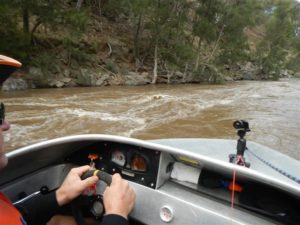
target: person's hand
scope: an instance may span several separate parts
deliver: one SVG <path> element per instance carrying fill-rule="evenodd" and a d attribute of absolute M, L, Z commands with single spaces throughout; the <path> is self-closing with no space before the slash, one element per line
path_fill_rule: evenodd
<path fill-rule="evenodd" d="M 75 198 L 81 194 L 85 189 L 93 185 L 98 181 L 98 177 L 96 176 L 92 176 L 83 180 L 81 178 L 82 175 L 90 169 L 90 167 L 88 166 L 81 166 L 83 167 L 73 168 L 66 177 L 63 183 L 60 187 L 56 192 L 56 195 L 57 201 L 59 205 L 60 206 L 64 205 L 70 202 Z"/>
<path fill-rule="evenodd" d="M 7 164 L 7 158 L 5 154 L 4 144 L 4 140 L 2 132 L 5 131 L 9 130 L 10 126 L 10 124 L 6 121 L 4 121 L 4 123 L 0 125 L 0 169 L 5 167 Z"/>
<path fill-rule="evenodd" d="M 106 215 L 111 214 L 116 214 L 122 216 L 127 219 L 128 214 L 130 213 L 134 206 L 135 200 L 135 194 L 132 188 L 131 188 L 126 180 L 123 180 L 119 174 L 114 174 L 112 177 L 112 181 L 111 185 L 107 187 L 104 193 L 104 198 L 103 196 L 104 201 L 105 213 Z"/>

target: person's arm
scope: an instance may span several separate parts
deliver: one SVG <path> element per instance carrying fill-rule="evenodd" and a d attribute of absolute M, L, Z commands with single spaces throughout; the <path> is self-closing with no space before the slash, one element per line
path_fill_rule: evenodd
<path fill-rule="evenodd" d="M 62 206 L 66 205 L 78 196 L 88 187 L 94 184 L 98 181 L 98 177 L 94 176 L 83 180 L 80 178 L 84 172 L 88 171 L 91 168 L 88 166 L 81 166 L 83 167 L 73 168 L 68 174 L 63 183 L 55 192 L 51 192 L 46 194 L 38 194 L 29 199 L 25 201 L 20 202 L 19 204 L 15 205 L 21 213 L 24 218 L 29 225 L 39 225 L 45 223 L 53 216 L 59 212 Z"/>
<path fill-rule="evenodd" d="M 128 181 L 122 179 L 120 175 L 115 173 L 112 177 L 112 181 L 111 185 L 107 187 L 104 193 L 103 198 L 104 205 L 105 209 L 105 215 L 115 215 L 113 214 L 119 215 L 126 219 L 133 208 L 135 203 L 135 194 L 133 190 L 129 185 Z"/>
<path fill-rule="evenodd" d="M 71 170 L 58 190 L 44 195 L 39 194 L 17 205 L 16 206 L 22 214 L 29 225 L 39 225 L 45 223 L 53 216 L 59 212 L 61 207 L 69 203 L 83 192 L 88 187 L 94 184 L 98 181 L 98 176 L 93 176 L 81 181 L 82 174 L 89 170 L 90 166 L 82 166 L 84 167 L 75 168 Z M 135 193 L 126 180 L 123 180 L 119 174 L 112 175 L 112 181 L 111 186 L 107 187 L 104 193 L 104 205 L 106 212 L 100 225 L 128 225 L 128 221 L 127 218 L 134 205 L 135 199 Z"/>
<path fill-rule="evenodd" d="M 112 181 L 111 185 L 107 187 L 103 195 L 103 199 L 105 211 L 105 214 L 102 220 L 101 225 L 128 225 L 128 215 L 132 210 L 134 206 L 135 200 L 135 194 L 133 190 L 129 185 L 128 181 L 122 179 L 119 174 L 114 174 L 112 177 Z M 96 225 L 97 223 L 92 224 Z"/>
<path fill-rule="evenodd" d="M 30 198 L 15 205 L 15 206 L 19 211 L 22 215 L 28 225 L 38 225 L 46 223 L 53 216 L 58 212 L 59 208 L 59 206 L 56 199 L 56 193 L 54 192 L 49 192 L 51 193 L 43 194 L 38 194 Z"/>
<path fill-rule="evenodd" d="M 113 214 L 108 214 L 110 215 L 105 215 L 102 220 L 101 225 L 129 225 L 128 220 L 123 217 L 119 215 Z"/>

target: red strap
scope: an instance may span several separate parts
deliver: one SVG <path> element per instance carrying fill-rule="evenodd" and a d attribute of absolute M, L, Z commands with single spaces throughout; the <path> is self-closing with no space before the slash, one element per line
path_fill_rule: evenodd
<path fill-rule="evenodd" d="M 21 215 L 18 211 L 12 204 L 8 198 L 3 194 L 0 191 L 0 218 L 1 224 L 10 225 L 23 225 L 21 217 Z"/>

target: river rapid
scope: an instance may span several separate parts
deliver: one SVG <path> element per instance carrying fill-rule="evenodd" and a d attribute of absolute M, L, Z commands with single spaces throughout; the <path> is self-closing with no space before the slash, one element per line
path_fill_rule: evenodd
<path fill-rule="evenodd" d="M 182 85 L 117 86 L 109 87 L 100 87 L 53 89 L 37 89 L 9 92 L 0 92 L 0 100 L 6 104 L 6 118 L 11 124 L 11 129 L 5 133 L 6 150 L 11 151 L 19 147 L 45 140 L 75 134 L 97 133 L 119 135 L 144 139 L 172 138 L 177 137 L 223 138 L 238 139 L 232 124 L 234 120 L 243 119 L 249 122 L 251 131 L 246 136 L 247 140 L 258 142 L 300 160 L 300 80 L 293 79 L 274 82 L 249 81 L 237 82 L 221 85 L 200 85 L 196 84 Z"/>

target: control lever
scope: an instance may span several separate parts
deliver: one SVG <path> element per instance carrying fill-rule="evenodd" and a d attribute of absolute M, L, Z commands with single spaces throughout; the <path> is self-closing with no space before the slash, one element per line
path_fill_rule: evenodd
<path fill-rule="evenodd" d="M 84 209 L 88 209 L 89 207 L 89 211 L 93 214 L 93 216 L 97 219 L 101 218 L 104 212 L 104 208 L 102 198 L 102 196 L 98 194 L 99 195 L 87 196 L 82 195 L 73 201 L 72 206 L 72 213 L 74 217 L 77 224 L 86 225 L 83 214 Z M 104 182 L 109 186 L 111 185 L 112 180 L 112 176 L 109 174 L 103 171 L 93 169 L 84 173 L 81 177 L 82 180 L 86 179 L 89 177 L 93 176 L 97 176 L 100 182 L 100 180 Z"/>
<path fill-rule="evenodd" d="M 82 181 L 83 180 L 89 177 L 93 176 L 97 176 L 99 179 L 100 180 L 104 181 L 106 184 L 110 186 L 110 185 L 112 181 L 112 176 L 109 174 L 103 171 L 92 169 L 94 170 L 90 170 L 84 173 L 81 177 Z"/>

